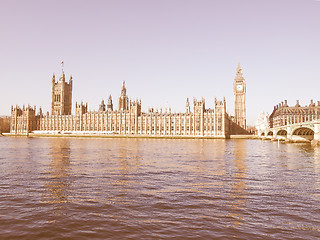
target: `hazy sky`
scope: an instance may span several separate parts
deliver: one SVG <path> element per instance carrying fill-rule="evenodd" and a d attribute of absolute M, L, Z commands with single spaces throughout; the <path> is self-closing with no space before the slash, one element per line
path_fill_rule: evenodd
<path fill-rule="evenodd" d="M 230 114 L 234 114 L 233 82 L 239 57 L 247 85 L 247 113 L 248 123 L 252 125 L 261 111 L 272 112 L 273 106 L 286 99 L 292 106 L 298 98 L 303 105 L 309 104 L 310 99 L 320 100 L 320 1 L 310 0 L 153 0 L 56 1 L 32 1 L 0 0 L 0 28 L 1 32 L 0 59 L 0 115 L 10 115 L 10 105 L 21 105 L 26 104 L 42 106 L 44 111 L 50 111 L 52 74 L 61 75 L 61 60 L 65 63 L 65 72 L 68 79 L 71 73 L 74 80 L 73 101 L 87 101 L 90 110 L 97 110 L 100 102 L 111 94 L 116 105 L 120 94 L 122 79 L 126 81 L 128 97 L 141 98 L 144 111 L 149 107 L 171 107 L 174 112 L 184 111 L 186 98 L 206 98 L 206 108 L 213 108 L 214 96 L 222 100 L 225 95 L 227 102 L 227 109 Z"/>

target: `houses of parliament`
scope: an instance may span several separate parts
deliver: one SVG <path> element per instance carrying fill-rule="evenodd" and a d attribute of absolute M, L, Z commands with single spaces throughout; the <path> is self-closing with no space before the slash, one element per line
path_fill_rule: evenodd
<path fill-rule="evenodd" d="M 151 108 L 147 112 L 143 112 L 141 100 L 130 101 L 128 96 L 124 80 L 123 82 L 117 108 L 115 108 L 110 94 L 106 105 L 103 99 L 97 111 L 88 111 L 88 105 L 82 102 L 75 104 L 75 112 L 73 116 L 72 111 L 72 90 L 73 82 L 72 75 L 67 83 L 64 71 L 62 71 L 62 75 L 58 80 L 54 74 L 52 80 L 51 113 L 44 114 L 41 108 L 36 112 L 36 107 L 24 106 L 21 108 L 17 106 L 11 108 L 11 114 L 10 131 L 11 135 L 48 134 L 99 135 L 148 136 L 189 137 L 227 138 L 232 134 L 246 134 L 246 107 L 245 103 L 246 89 L 246 85 L 245 80 L 242 74 L 242 69 L 239 63 L 233 85 L 235 101 L 235 115 L 231 116 L 227 113 L 225 97 L 222 101 L 215 100 L 212 108 L 206 108 L 205 99 L 198 100 L 193 98 L 193 106 L 192 108 L 189 99 L 186 100 L 185 112 L 177 113 L 173 113 L 169 110 L 164 111 Z"/>

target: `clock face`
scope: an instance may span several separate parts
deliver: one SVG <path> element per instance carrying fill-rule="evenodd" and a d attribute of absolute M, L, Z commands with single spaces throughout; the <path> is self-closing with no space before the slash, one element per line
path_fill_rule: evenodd
<path fill-rule="evenodd" d="M 241 85 L 237 85 L 237 89 L 236 87 L 237 91 L 241 91 L 243 88 L 243 86 Z"/>

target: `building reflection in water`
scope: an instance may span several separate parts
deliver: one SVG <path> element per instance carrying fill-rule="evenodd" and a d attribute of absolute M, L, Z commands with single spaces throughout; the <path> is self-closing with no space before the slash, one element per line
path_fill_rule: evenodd
<path fill-rule="evenodd" d="M 219 140 L 198 140 L 197 144 L 191 143 L 196 146 L 196 150 L 197 154 L 195 158 L 196 159 L 195 163 L 198 164 L 194 166 L 193 171 L 194 173 L 198 172 L 202 176 L 212 176 L 211 182 L 205 179 L 199 183 L 199 180 L 195 181 L 205 189 L 212 187 L 213 188 L 225 188 L 225 182 L 217 176 L 226 176 L 225 161 L 225 155 L 226 141 L 218 139 Z M 222 197 L 217 190 L 215 193 L 215 197 Z"/>
<path fill-rule="evenodd" d="M 46 202 L 55 204 L 64 203 L 68 202 L 68 195 L 69 195 L 68 191 L 70 184 L 69 174 L 70 158 L 70 139 L 66 138 L 54 138 L 50 139 L 50 145 L 51 145 L 49 153 L 49 157 L 51 160 L 47 174 L 47 178 L 45 186 L 46 192 L 43 197 L 43 201 Z"/>
<path fill-rule="evenodd" d="M 234 165 L 234 169 L 233 184 L 231 188 L 231 198 L 232 200 L 230 217 L 231 216 L 233 220 L 233 227 L 236 228 L 243 223 L 243 213 L 246 207 L 246 191 L 247 187 L 245 177 L 246 179 L 246 173 L 247 169 L 246 165 L 247 149 L 247 141 L 243 140 L 235 140 L 233 150 L 234 159 L 233 161 Z"/>
<path fill-rule="evenodd" d="M 312 147 L 309 143 L 305 144 L 303 143 L 299 143 L 297 144 L 283 144 L 283 150 L 284 148 L 282 155 L 280 155 L 279 160 L 283 162 L 286 160 L 286 165 L 284 165 L 286 169 L 290 170 L 303 169 L 314 168 L 315 172 L 319 172 L 320 162 L 320 147 Z M 309 161 L 297 161 L 297 157 L 301 156 L 300 157 L 302 158 L 307 157 L 311 160 Z"/>
<path fill-rule="evenodd" d="M 319 174 L 320 170 L 320 146 L 310 146 L 310 144 L 305 144 L 307 145 L 302 145 L 301 148 L 303 148 L 304 152 L 303 152 L 304 154 L 308 153 L 310 154 L 310 158 L 313 160 L 312 163 L 315 173 Z M 302 155 L 301 157 L 303 157 Z M 319 176 L 318 174 L 317 176 Z"/>
<path fill-rule="evenodd" d="M 119 203 L 126 204 L 130 199 L 130 195 L 133 188 L 135 191 L 139 190 L 138 183 L 139 185 L 139 180 L 137 175 L 140 171 L 139 167 L 141 164 L 140 139 L 119 139 L 115 142 L 117 151 L 115 156 L 109 158 L 109 160 L 113 162 L 113 164 L 117 168 L 113 169 L 114 173 L 112 186 L 117 193 L 109 197 L 108 201 L 113 202 L 115 201 Z"/>
<path fill-rule="evenodd" d="M 188 191 L 199 194 L 203 193 L 203 189 L 207 188 L 207 182 L 201 180 L 201 176 L 206 174 L 208 170 L 208 166 L 206 166 L 206 154 L 208 154 L 206 147 L 207 142 L 202 139 L 192 141 L 188 140 L 183 142 L 183 149 L 188 149 L 192 153 L 191 157 L 193 161 L 187 162 L 188 156 L 184 155 L 180 152 L 180 154 L 185 158 L 182 164 L 184 171 L 189 173 L 184 176 L 184 188 L 176 189 L 176 191 L 185 192 L 189 192 Z M 179 165 L 174 167 L 179 168 Z M 196 177 L 197 181 L 194 180 Z M 175 164 L 178 165 L 178 163 Z"/>
<path fill-rule="evenodd" d="M 316 146 L 315 148 L 314 146 L 314 155 L 313 160 L 314 158 L 314 164 L 315 172 L 318 173 L 320 172 L 320 146 Z"/>
<path fill-rule="evenodd" d="M 117 155 L 119 158 L 118 169 L 120 174 L 124 176 L 131 172 L 136 172 L 140 164 L 141 155 L 140 150 L 140 140 L 138 139 L 123 139 L 120 141 L 118 141 L 118 148 L 117 146 L 118 151 Z"/>
<path fill-rule="evenodd" d="M 226 146 L 227 142 L 225 140 L 217 139 L 211 139 L 209 140 L 199 140 L 199 146 L 198 144 L 199 153 L 196 157 L 198 165 L 198 173 L 200 177 L 196 179 L 192 179 L 193 184 L 197 184 L 198 193 L 200 193 L 199 197 L 200 196 L 206 196 L 205 199 L 208 199 L 206 203 L 211 205 L 213 209 L 207 209 L 206 213 L 207 213 L 211 216 L 220 217 L 225 215 L 225 209 L 221 204 L 217 203 L 226 197 L 224 193 L 228 186 L 228 184 L 225 178 L 227 175 L 225 157 L 226 159 Z M 212 191 L 208 191 L 208 189 L 212 189 Z"/>

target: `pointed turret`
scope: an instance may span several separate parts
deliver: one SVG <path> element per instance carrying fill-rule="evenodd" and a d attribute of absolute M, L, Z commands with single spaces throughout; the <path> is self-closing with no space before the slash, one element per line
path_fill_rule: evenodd
<path fill-rule="evenodd" d="M 190 107 L 189 100 L 187 97 L 186 104 L 186 113 L 190 113 Z"/>
<path fill-rule="evenodd" d="M 121 92 L 121 96 L 126 96 L 126 92 L 125 81 L 123 80 Z"/>
<path fill-rule="evenodd" d="M 109 111 L 113 111 L 113 106 L 112 97 L 110 93 L 108 100 L 107 109 Z"/>
<path fill-rule="evenodd" d="M 72 85 L 73 79 L 72 75 L 70 75 L 69 84 Z"/>
<path fill-rule="evenodd" d="M 125 81 L 123 80 L 122 88 L 121 90 L 121 94 L 119 98 L 119 103 L 118 107 L 119 111 L 125 111 L 129 109 L 128 107 L 129 103 L 128 98 L 126 94 L 126 92 Z"/>
<path fill-rule="evenodd" d="M 59 80 L 60 81 L 66 82 L 65 81 L 65 73 L 63 71 L 62 74 Z"/>
<path fill-rule="evenodd" d="M 103 99 L 102 98 L 101 104 L 99 106 L 99 111 L 105 111 L 105 104 Z"/>

